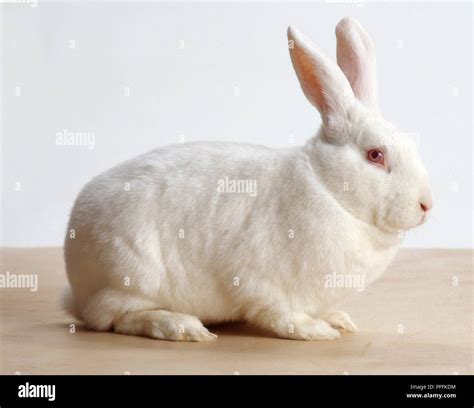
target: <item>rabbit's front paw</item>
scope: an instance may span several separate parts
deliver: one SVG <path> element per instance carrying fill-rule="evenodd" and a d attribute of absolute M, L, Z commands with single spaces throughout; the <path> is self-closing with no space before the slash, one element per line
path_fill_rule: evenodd
<path fill-rule="evenodd" d="M 358 331 L 356 326 L 350 317 L 346 312 L 340 311 L 332 311 L 323 318 L 329 323 L 329 325 L 333 328 L 338 330 L 344 332 L 352 333 Z"/>

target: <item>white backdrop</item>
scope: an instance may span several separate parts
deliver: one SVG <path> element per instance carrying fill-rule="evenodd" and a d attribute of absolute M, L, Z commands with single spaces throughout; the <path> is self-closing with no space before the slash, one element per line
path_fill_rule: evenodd
<path fill-rule="evenodd" d="M 413 247 L 472 247 L 472 21 L 472 4 L 430 4 L 338 2 L 314 3 L 262 3 L 246 2 L 224 3 L 176 2 L 45 3 L 39 0 L 37 4 L 2 4 L 2 205 L 2 246 L 61 246 L 69 212 L 75 197 L 83 184 L 96 174 L 126 159 L 161 145 L 194 140 L 223 140 L 258 143 L 278 147 L 304 143 L 318 128 L 320 119 L 300 90 L 288 56 L 286 30 L 289 24 L 295 24 L 333 57 L 335 53 L 334 27 L 342 17 L 349 15 L 359 19 L 374 39 L 378 54 L 380 102 L 385 116 L 415 136 L 431 177 L 436 201 L 432 218 L 426 225 L 409 233 L 405 245 Z M 61 145 L 62 135 L 70 131 L 75 136 L 76 146 Z"/>

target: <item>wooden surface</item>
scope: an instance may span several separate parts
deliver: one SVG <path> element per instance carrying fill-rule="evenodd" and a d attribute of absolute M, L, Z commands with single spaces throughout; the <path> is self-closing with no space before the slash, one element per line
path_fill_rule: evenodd
<path fill-rule="evenodd" d="M 304 342 L 269 338 L 253 328 L 243 325 L 229 325 L 214 327 L 212 331 L 219 335 L 218 341 L 207 343 L 176 343 L 109 333 L 99 333 L 87 331 L 77 324 L 75 333 L 70 333 L 70 324 L 76 323 L 60 311 L 59 300 L 66 282 L 61 248 L 43 248 L 39 249 L 1 249 L 2 273 L 38 274 L 38 291 L 32 292 L 28 289 L 0 289 L 0 373 L 7 374 L 18 372 L 22 374 L 247 374 L 400 374 L 469 374 L 473 374 L 473 250 L 402 250 L 382 279 L 346 302 L 341 309 L 348 311 L 359 328 L 359 332 L 335 341 Z"/>

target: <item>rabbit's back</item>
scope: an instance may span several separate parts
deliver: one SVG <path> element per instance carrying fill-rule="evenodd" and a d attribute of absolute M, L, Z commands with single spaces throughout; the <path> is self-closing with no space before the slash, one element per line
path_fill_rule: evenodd
<path fill-rule="evenodd" d="M 65 255 L 67 270 L 76 302 L 86 303 L 92 294 L 104 288 L 126 289 L 154 299 L 159 298 L 164 308 L 174 310 L 179 306 L 180 312 L 197 314 L 204 320 L 227 320 L 240 312 L 234 303 L 235 297 L 227 292 L 235 290 L 238 271 L 245 263 L 259 265 L 262 251 L 268 256 L 270 242 L 276 243 L 281 233 L 279 216 L 283 215 L 280 194 L 274 193 L 292 187 L 289 181 L 295 181 L 295 156 L 302 157 L 299 151 L 291 149 L 271 149 L 259 146 L 228 143 L 190 143 L 157 149 L 122 164 L 100 175 L 87 184 L 79 195 L 73 208 L 65 244 Z M 283 221 L 286 232 L 288 219 L 284 215 Z M 278 251 L 278 244 L 272 250 Z"/>

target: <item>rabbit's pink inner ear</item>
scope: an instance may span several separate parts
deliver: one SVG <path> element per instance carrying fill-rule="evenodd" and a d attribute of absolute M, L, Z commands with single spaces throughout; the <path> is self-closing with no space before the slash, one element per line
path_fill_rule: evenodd
<path fill-rule="evenodd" d="M 320 80 L 316 74 L 317 70 L 315 64 L 310 55 L 299 47 L 296 47 L 291 54 L 294 67 L 304 93 L 311 103 L 319 110 L 321 114 L 326 115 L 329 113 L 329 107 L 325 98 Z"/>
<path fill-rule="evenodd" d="M 318 110 L 321 114 L 323 121 L 326 121 L 334 113 L 343 113 L 346 109 L 348 105 L 352 103 L 354 96 L 348 81 L 335 62 L 324 56 L 322 52 L 315 47 L 305 36 L 293 27 L 289 27 L 288 34 L 290 54 L 293 65 L 304 93 L 308 99 Z"/>
<path fill-rule="evenodd" d="M 376 108 L 378 105 L 377 94 L 376 62 L 374 45 L 371 39 L 367 33 L 357 21 L 351 18 L 345 18 L 338 23 L 336 28 L 337 46 L 337 61 L 339 66 L 344 73 L 348 80 L 356 97 L 363 103 L 368 106 Z"/>

